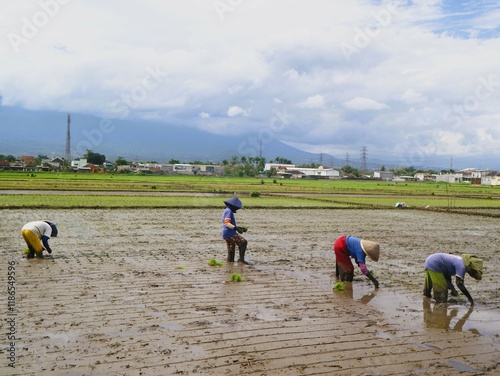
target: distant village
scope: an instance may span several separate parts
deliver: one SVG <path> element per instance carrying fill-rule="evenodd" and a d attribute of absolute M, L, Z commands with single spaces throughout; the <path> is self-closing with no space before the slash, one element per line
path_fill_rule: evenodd
<path fill-rule="evenodd" d="M 99 165 L 88 163 L 86 158 L 73 159 L 68 167 L 64 159 L 58 157 L 37 161 L 35 156 L 23 156 L 19 159 L 14 161 L 0 159 L 0 170 L 29 172 L 46 171 L 50 172 L 69 171 L 76 173 L 123 173 L 146 174 L 194 175 L 205 176 L 223 176 L 226 166 L 222 165 L 180 163 L 142 163 L 136 162 L 123 165 L 117 165 L 108 161 Z M 398 175 L 391 171 L 375 171 L 365 174 L 360 178 L 397 182 L 422 182 L 426 181 L 452 183 L 466 183 L 474 185 L 500 186 L 500 172 L 473 168 L 468 168 L 448 173 L 434 173 L 418 172 L 410 176 Z M 340 169 L 331 168 L 320 166 L 314 168 L 297 166 L 293 164 L 266 163 L 261 175 L 284 179 L 323 179 L 338 180 L 346 178 Z"/>

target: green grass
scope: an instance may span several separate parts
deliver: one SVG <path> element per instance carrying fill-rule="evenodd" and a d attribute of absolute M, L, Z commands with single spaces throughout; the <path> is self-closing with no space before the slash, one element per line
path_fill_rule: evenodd
<path fill-rule="evenodd" d="M 0 171 L 0 189 L 11 189 L 81 191 L 97 191 L 178 192 L 243 193 L 249 195 L 254 192 L 264 193 L 306 193 L 329 194 L 365 194 L 414 196 L 419 195 L 433 195 L 437 196 L 460 195 L 486 197 L 500 195 L 500 187 L 482 186 L 472 186 L 468 184 L 451 184 L 428 182 L 417 182 L 400 183 L 376 181 L 341 180 L 285 179 L 261 178 L 238 178 L 203 176 L 117 174 L 60 173 L 40 172 L 33 173 L 19 172 Z"/>
<path fill-rule="evenodd" d="M 335 197 L 334 200 L 339 204 L 349 204 L 353 206 L 369 206 L 394 207 L 396 202 L 400 201 L 404 201 L 409 208 L 465 208 L 480 208 L 489 209 L 500 208 L 500 201 L 498 200 L 462 197 L 437 197 L 433 196 L 423 197 L 401 197 L 401 199 L 390 198 L 382 196 L 374 197 L 362 197 Z"/>
<path fill-rule="evenodd" d="M 65 195 L 31 194 L 23 195 L 5 194 L 0 196 L 0 209 L 17 208 L 180 208 L 184 207 L 199 208 L 220 208 L 224 206 L 223 201 L 228 197 L 216 196 L 209 197 L 207 196 L 200 197 L 194 196 L 141 196 L 91 195 Z M 351 205 L 297 197 L 262 197 L 256 198 L 246 197 L 242 198 L 245 208 L 264 208 L 268 207 L 297 208 L 329 207 L 333 208 L 348 207 Z"/>
<path fill-rule="evenodd" d="M 393 208 L 396 202 L 404 201 L 410 208 L 451 209 L 500 209 L 500 187 L 422 182 L 397 183 L 377 181 L 244 178 L 215 177 L 211 176 L 153 175 L 42 173 L 0 172 L 0 189 L 14 192 L 18 190 L 28 190 L 33 191 L 30 195 L 12 194 L 0 194 L 0 209 L 11 208 L 172 208 L 180 207 L 203 208 L 219 208 L 223 206 L 223 200 L 237 194 L 242 200 L 246 208 L 363 208 L 369 207 L 384 208 Z M 53 191 L 51 195 L 44 191 Z"/>
<path fill-rule="evenodd" d="M 124 195 L 96 195 L 44 194 L 32 193 L 34 194 L 6 194 L 0 195 L 0 209 L 33 208 L 220 208 L 224 206 L 223 200 L 231 196 L 190 196 L 186 195 L 170 196 Z M 402 200 L 380 196 L 355 196 L 349 197 L 339 196 L 311 195 L 306 197 L 300 196 L 262 196 L 257 198 L 240 196 L 246 209 L 267 208 L 362 208 L 366 207 L 387 208 L 394 208 L 395 203 Z M 500 209 L 499 200 L 470 198 L 463 198 L 449 199 L 430 196 L 428 197 L 409 197 L 403 198 L 409 208 L 452 209 Z"/>

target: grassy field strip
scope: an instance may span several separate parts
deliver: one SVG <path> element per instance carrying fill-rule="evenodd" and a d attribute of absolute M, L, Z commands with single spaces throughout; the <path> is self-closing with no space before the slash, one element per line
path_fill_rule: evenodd
<path fill-rule="evenodd" d="M 422 195 L 443 196 L 464 196 L 482 198 L 500 198 L 500 187 L 490 186 L 472 186 L 466 183 L 448 184 L 441 182 L 393 182 L 369 180 L 325 180 L 303 179 L 255 178 L 246 177 L 236 178 L 205 176 L 118 174 L 52 173 L 43 172 L 28 173 L 0 171 L 0 189 L 17 190 L 21 189 L 36 190 L 62 190 L 73 191 L 77 190 L 110 191 L 157 191 L 180 192 L 244 193 L 249 195 L 254 192 L 271 193 L 357 194 L 397 195 L 408 196 Z"/>
<path fill-rule="evenodd" d="M 14 195 L 11 194 L 7 195 L 0 195 L 0 209 L 27 208 L 146 208 L 150 207 L 161 208 L 192 207 L 195 208 L 215 208 L 224 206 L 222 197 L 175 196 L 136 196 L 126 195 L 122 196 L 114 195 L 48 195 L 44 194 Z M 351 205 L 338 202 L 319 200 L 300 198 L 261 197 L 257 198 L 247 197 L 243 199 L 246 208 L 271 207 L 295 208 L 308 207 L 329 208 L 348 207 Z"/>
<path fill-rule="evenodd" d="M 428 197 L 400 197 L 398 200 L 393 197 L 386 197 L 382 196 L 374 197 L 367 197 L 359 196 L 357 197 L 336 197 L 332 200 L 340 204 L 342 203 L 354 205 L 373 206 L 394 207 L 397 202 L 404 202 L 410 208 L 426 208 L 424 207 L 434 208 L 499 208 L 500 204 L 499 200 L 470 198 L 456 198 L 436 197 L 432 196 Z"/>
<path fill-rule="evenodd" d="M 101 195 L 35 194 L 6 194 L 0 195 L 0 209 L 28 208 L 149 208 L 153 207 L 160 208 L 188 207 L 199 208 L 215 208 L 223 206 L 224 196 L 194 196 L 190 195 L 166 196 L 126 195 Z M 361 196 L 311 196 L 307 197 L 289 196 L 284 197 L 276 196 L 263 196 L 259 197 L 242 197 L 246 208 L 325 208 L 370 207 L 394 207 L 398 200 L 394 197 L 374 196 L 365 197 Z M 474 208 L 490 209 L 499 208 L 499 202 L 495 200 L 464 198 L 450 200 L 446 198 L 430 197 L 401 197 L 398 201 L 404 201 L 409 208 L 437 208 L 470 209 Z"/>

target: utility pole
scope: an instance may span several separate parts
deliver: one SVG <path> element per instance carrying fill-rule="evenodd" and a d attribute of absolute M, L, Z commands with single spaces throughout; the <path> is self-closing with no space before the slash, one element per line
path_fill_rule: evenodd
<path fill-rule="evenodd" d="M 71 117 L 69 113 L 67 115 L 67 123 L 66 142 L 65 155 L 66 163 L 71 163 L 71 136 L 70 131 Z"/>
<path fill-rule="evenodd" d="M 362 172 L 366 172 L 367 170 L 367 164 L 366 160 L 367 150 L 366 146 L 363 146 L 361 152 L 361 164 L 360 169 Z"/>

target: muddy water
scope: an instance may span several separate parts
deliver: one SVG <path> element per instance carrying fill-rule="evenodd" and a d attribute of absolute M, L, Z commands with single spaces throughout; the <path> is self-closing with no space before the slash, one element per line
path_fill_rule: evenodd
<path fill-rule="evenodd" d="M 347 282 L 344 293 L 336 293 L 345 295 L 345 299 L 353 299 L 363 304 L 367 304 L 382 312 L 391 321 L 407 329 L 443 329 L 449 331 L 469 331 L 481 335 L 495 337 L 500 334 L 500 310 L 495 308 L 481 305 L 471 306 L 467 303 L 459 304 L 447 303 L 449 304 L 436 303 L 432 300 L 421 295 L 407 292 L 397 291 L 382 288 L 378 289 L 362 284 L 349 288 Z"/>
<path fill-rule="evenodd" d="M 3 266 L 10 260 L 16 261 L 16 297 L 18 344 L 16 372 L 0 362 L 0 374 L 25 375 L 77 375 L 104 374 L 113 375 L 234 374 L 257 375 L 461 375 L 463 371 L 497 375 L 500 347 L 500 299 L 499 290 L 500 270 L 497 219 L 448 214 L 391 210 L 244 210 L 237 213 L 238 224 L 249 226 L 247 258 L 256 265 L 227 264 L 225 246 L 220 237 L 220 210 L 2 210 L 3 228 L 1 238 Z M 423 261 L 432 252 L 477 253 L 486 260 L 483 281 L 475 282 L 466 277 L 465 283 L 477 303 L 472 310 L 464 297 L 449 305 L 437 305 L 421 295 L 424 275 Z M 378 291 L 356 268 L 354 282 L 342 292 L 334 291 L 334 260 L 332 246 L 337 236 L 349 234 L 381 242 L 380 262 L 366 264 L 382 284 Z M 59 224 L 59 237 L 50 241 L 54 254 L 45 260 L 25 260 L 20 229 L 25 222 L 39 218 L 55 219 Z M 207 263 L 212 257 L 224 261 L 223 267 L 211 267 Z M 244 281 L 237 283 L 229 282 L 233 273 L 242 274 Z M 0 284 L 7 285 L 5 270 L 0 276 Z"/>

